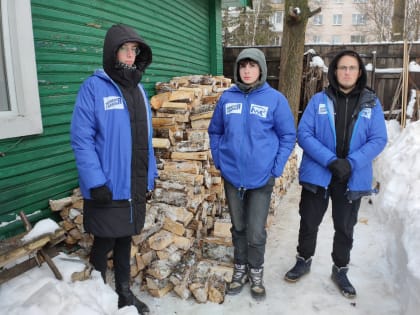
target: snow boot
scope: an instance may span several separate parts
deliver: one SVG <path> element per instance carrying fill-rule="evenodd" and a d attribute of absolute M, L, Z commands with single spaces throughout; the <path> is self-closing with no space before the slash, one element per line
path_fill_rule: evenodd
<path fill-rule="evenodd" d="M 148 315 L 150 311 L 147 305 L 141 301 L 134 295 L 130 289 L 129 284 L 130 283 L 119 283 L 121 284 L 116 284 L 116 291 L 118 295 L 118 308 L 121 308 L 127 306 L 131 306 L 131 305 L 135 306 L 139 314 L 140 315 Z"/>
<path fill-rule="evenodd" d="M 295 282 L 299 280 L 302 276 L 308 273 L 309 273 L 311 265 L 312 259 L 311 257 L 305 260 L 304 258 L 298 255 L 296 257 L 296 263 L 292 269 L 291 269 L 285 274 L 284 279 L 289 282 Z"/>
<path fill-rule="evenodd" d="M 241 292 L 244 285 L 248 280 L 248 276 L 247 274 L 248 270 L 247 265 L 243 264 L 236 264 L 235 263 L 233 272 L 232 279 L 228 286 L 226 294 L 231 295 L 235 295 L 240 293 Z"/>
<path fill-rule="evenodd" d="M 348 267 L 338 267 L 334 264 L 332 268 L 332 273 L 331 277 L 333 281 L 337 286 L 342 294 L 346 297 L 349 298 L 353 298 L 357 295 L 355 289 L 350 282 L 347 277 Z"/>
<path fill-rule="evenodd" d="M 250 268 L 249 272 L 249 276 L 251 287 L 251 296 L 256 300 L 261 300 L 265 299 L 266 295 L 266 291 L 264 286 L 263 283 L 263 269 L 262 267 L 260 268 Z"/>

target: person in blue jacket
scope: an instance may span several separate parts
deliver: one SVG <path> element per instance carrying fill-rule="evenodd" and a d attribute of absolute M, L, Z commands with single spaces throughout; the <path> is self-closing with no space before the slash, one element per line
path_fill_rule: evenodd
<path fill-rule="evenodd" d="M 106 34 L 103 46 L 103 69 L 95 71 L 93 75 L 86 79 L 81 86 L 75 104 L 71 125 L 71 142 L 79 175 L 79 184 L 84 200 L 84 229 L 95 236 L 90 255 L 90 261 L 96 270 L 100 271 L 106 281 L 107 259 L 108 253 L 113 251 L 113 257 L 116 291 L 118 295 L 118 308 L 133 304 L 141 314 L 147 314 L 149 310 L 146 304 L 137 299 L 130 289 L 130 262 L 131 236 L 140 233 L 145 221 L 146 197 L 154 188 L 154 180 L 157 175 L 156 162 L 152 145 L 152 134 L 151 111 L 145 91 L 140 83 L 143 73 L 152 61 L 152 50 L 133 28 L 120 24 L 111 27 Z"/>
<path fill-rule="evenodd" d="M 329 87 L 312 97 L 304 111 L 298 126 L 298 143 L 303 150 L 303 154 L 299 172 L 299 180 L 302 187 L 301 198 L 299 207 L 300 221 L 296 261 L 294 267 L 286 273 L 285 280 L 295 282 L 309 272 L 316 245 L 318 229 L 331 199 L 332 203 L 332 215 L 335 231 L 333 241 L 332 256 L 333 264 L 331 278 L 345 297 L 356 297 L 356 291 L 347 276 L 350 254 L 353 244 L 353 234 L 362 197 L 372 194 L 373 175 L 372 162 L 384 148 L 387 142 L 387 132 L 381 104 L 373 91 L 366 87 L 367 76 L 365 67 L 359 54 L 350 50 L 340 51 L 333 59 L 328 70 Z"/>
<path fill-rule="evenodd" d="M 296 142 L 296 133 L 293 116 L 286 98 L 278 91 L 270 87 L 266 81 L 267 75 L 267 67 L 264 53 L 255 47 L 242 50 L 236 60 L 234 71 L 234 85 L 222 94 L 216 106 L 208 129 L 212 156 L 215 167 L 219 169 L 224 180 L 224 187 L 232 224 L 231 232 L 234 249 L 234 269 L 232 279 L 227 289 L 227 294 L 238 294 L 249 279 L 251 283 L 251 295 L 256 299 L 263 299 L 266 295 L 263 279 L 263 267 L 267 234 L 265 229 L 275 178 L 280 176 Z"/>

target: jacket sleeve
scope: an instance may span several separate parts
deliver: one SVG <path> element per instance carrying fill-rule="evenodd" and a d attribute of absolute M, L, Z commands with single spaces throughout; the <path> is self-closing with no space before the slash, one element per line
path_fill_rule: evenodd
<path fill-rule="evenodd" d="M 87 80 L 81 87 L 77 96 L 71 123 L 71 130 L 70 135 L 71 139 L 71 143 L 74 153 L 80 181 L 87 190 L 91 188 L 98 187 L 105 184 L 107 180 L 103 172 L 99 158 L 95 150 L 96 125 L 95 114 L 95 99 L 93 89 L 93 84 L 92 80 Z M 90 196 L 83 196 L 86 198 L 90 198 Z"/>
<path fill-rule="evenodd" d="M 210 141 L 210 146 L 213 162 L 216 168 L 219 169 L 220 164 L 219 163 L 219 146 L 221 138 L 224 134 L 223 113 L 223 94 L 217 104 L 208 128 L 208 130 Z"/>
<path fill-rule="evenodd" d="M 275 177 L 281 176 L 289 157 L 295 146 L 296 142 L 296 129 L 294 123 L 294 118 L 287 100 L 285 97 L 281 97 L 280 100 L 279 105 L 274 113 L 275 117 L 275 131 L 277 135 L 279 142 L 279 147 L 277 153 L 272 171 L 272 175 Z"/>
<path fill-rule="evenodd" d="M 351 142 L 350 147 L 350 153 L 347 157 L 351 164 L 353 169 L 363 168 L 367 164 L 371 163 L 382 151 L 385 147 L 387 142 L 387 133 L 384 115 L 381 104 L 376 97 L 376 105 L 372 109 L 371 122 L 368 129 L 366 141 L 359 147 L 353 151 L 352 144 Z M 358 114 L 362 116 L 362 112 Z"/>
<path fill-rule="evenodd" d="M 313 96 L 305 109 L 298 126 L 297 137 L 299 145 L 310 158 L 323 167 L 327 167 L 329 163 L 330 163 L 337 158 L 335 151 L 335 137 L 333 132 L 333 128 L 329 122 L 331 115 L 330 113 L 325 113 L 325 122 L 317 124 L 317 116 L 320 102 L 322 102 L 324 93 L 320 93 Z M 330 143 L 326 144 L 319 140 L 320 132 L 327 138 L 325 134 L 330 133 L 329 140 L 330 138 Z M 327 109 L 327 104 L 325 104 L 325 105 Z"/>

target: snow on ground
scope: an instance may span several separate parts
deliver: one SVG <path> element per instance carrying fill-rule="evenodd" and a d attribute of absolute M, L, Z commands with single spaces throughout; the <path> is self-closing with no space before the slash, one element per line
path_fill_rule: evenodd
<path fill-rule="evenodd" d="M 397 123 L 388 122 L 389 144 L 375 163 L 376 178 L 380 183 L 379 194 L 363 200 L 355 230 L 355 241 L 348 275 L 358 294 L 355 299 L 348 299 L 342 296 L 330 279 L 332 263 L 331 256 L 333 229 L 330 209 L 326 214 L 320 228 L 316 253 L 313 259 L 311 272 L 295 284 L 284 282 L 283 275 L 295 262 L 297 238 L 299 224 L 298 205 L 300 197 L 300 187 L 296 180 L 289 188 L 268 230 L 268 242 L 266 251 L 265 278 L 267 297 L 264 302 L 256 302 L 250 296 L 248 284 L 238 296 L 226 296 L 224 303 L 219 305 L 211 303 L 199 304 L 192 299 L 184 301 L 171 292 L 162 298 L 154 298 L 134 285 L 133 292 L 149 305 L 152 314 L 177 315 L 251 314 L 278 315 L 312 314 L 329 315 L 335 314 L 346 315 L 416 315 L 420 306 L 420 255 L 418 248 L 420 241 L 420 165 L 417 158 L 420 147 L 420 122 L 410 123 L 402 131 Z M 15 315 L 100 315 L 133 315 L 137 313 L 132 306 L 117 310 L 117 297 L 111 287 L 102 283 L 99 273 L 94 272 L 91 280 L 71 283 L 71 272 L 83 270 L 83 263 L 65 260 L 65 254 L 53 258 L 64 277 L 63 281 L 57 281 L 46 264 L 0 285 L 0 302 L 2 314 Z"/>

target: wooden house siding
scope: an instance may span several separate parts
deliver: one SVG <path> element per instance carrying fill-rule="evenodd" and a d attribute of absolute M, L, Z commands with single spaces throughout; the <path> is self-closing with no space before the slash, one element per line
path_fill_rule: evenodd
<path fill-rule="evenodd" d="M 204 74 L 221 75 L 223 71 L 221 32 L 221 0 L 193 1 L 173 1 L 63 0 L 46 1 L 42 0 L 32 0 L 31 5 L 38 81 L 43 125 L 44 131 L 42 135 L 4 140 L 0 140 L 0 152 L 5 153 L 0 159 L 0 239 L 4 238 L 23 230 L 23 226 L 19 221 L 13 222 L 20 211 L 24 211 L 32 222 L 51 216 L 48 204 L 49 199 L 57 199 L 70 195 L 72 190 L 78 186 L 77 173 L 69 140 L 70 121 L 76 96 L 82 82 L 98 68 L 102 68 L 102 47 L 105 34 L 110 25 L 121 23 L 133 26 L 151 47 L 153 52 L 153 62 L 144 75 L 142 81 L 149 95 L 153 96 L 155 82 L 168 81 L 171 77 L 192 74 Z"/>

